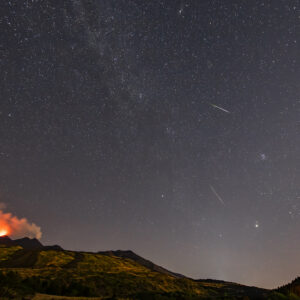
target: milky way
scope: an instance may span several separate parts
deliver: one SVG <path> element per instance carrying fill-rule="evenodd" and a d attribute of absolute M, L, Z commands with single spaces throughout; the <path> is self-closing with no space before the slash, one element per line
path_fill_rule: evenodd
<path fill-rule="evenodd" d="M 214 278 L 267 287 L 275 287 L 299 276 L 300 228 L 300 121 L 300 67 L 299 60 L 300 0 L 232 1 L 65 0 L 25 0 L 19 1 L 2 1 L 0 15 L 0 199 L 13 214 L 30 219 L 43 229 L 42 243 L 59 244 L 65 248 L 86 250 L 129 249 L 167 268 L 195 278 Z"/>

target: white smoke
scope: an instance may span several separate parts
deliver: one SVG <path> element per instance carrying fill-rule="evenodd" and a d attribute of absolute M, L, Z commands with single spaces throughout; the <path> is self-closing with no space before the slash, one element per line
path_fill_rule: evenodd
<path fill-rule="evenodd" d="M 0 203 L 0 231 L 3 231 L 8 233 L 6 234 L 13 238 L 21 238 L 25 237 L 34 238 L 40 239 L 42 235 L 41 228 L 35 224 L 33 223 L 28 222 L 27 218 L 22 218 L 20 219 L 10 213 L 4 211 L 6 207 L 5 203 Z"/>

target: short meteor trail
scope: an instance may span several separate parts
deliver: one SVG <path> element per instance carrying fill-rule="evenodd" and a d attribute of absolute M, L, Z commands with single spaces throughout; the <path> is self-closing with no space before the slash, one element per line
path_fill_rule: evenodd
<path fill-rule="evenodd" d="M 220 196 L 216 191 L 212 185 L 209 185 L 211 190 L 221 203 L 222 205 L 226 205 L 225 204 L 223 200 Z"/>
<path fill-rule="evenodd" d="M 212 107 L 216 108 L 223 111 L 223 112 L 230 113 L 229 111 L 223 108 L 211 103 L 209 103 Z"/>

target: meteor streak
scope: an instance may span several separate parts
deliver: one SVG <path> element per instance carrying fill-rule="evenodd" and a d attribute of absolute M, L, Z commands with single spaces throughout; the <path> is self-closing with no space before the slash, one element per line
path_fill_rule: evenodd
<path fill-rule="evenodd" d="M 216 108 L 223 111 L 223 112 L 230 113 L 229 111 L 223 108 L 211 103 L 209 103 L 212 107 Z"/>
<path fill-rule="evenodd" d="M 210 188 L 213 193 L 221 203 L 222 205 L 226 205 L 225 204 L 223 200 L 220 196 L 216 191 L 212 185 L 210 185 Z"/>

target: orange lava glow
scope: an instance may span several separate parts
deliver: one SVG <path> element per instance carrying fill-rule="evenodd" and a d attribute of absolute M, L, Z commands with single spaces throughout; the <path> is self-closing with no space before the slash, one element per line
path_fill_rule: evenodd
<path fill-rule="evenodd" d="M 6 236 L 8 234 L 8 230 L 4 229 L 0 229 L 0 238 L 2 236 Z"/>

